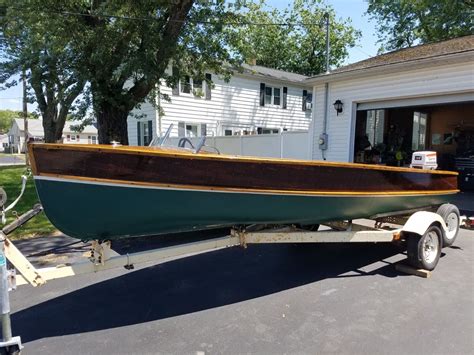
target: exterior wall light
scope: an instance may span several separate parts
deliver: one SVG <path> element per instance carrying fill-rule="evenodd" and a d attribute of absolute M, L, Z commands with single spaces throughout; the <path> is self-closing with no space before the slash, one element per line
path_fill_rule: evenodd
<path fill-rule="evenodd" d="M 336 109 L 337 114 L 338 116 L 338 114 L 343 112 L 343 105 L 342 101 L 338 99 L 338 100 L 335 101 L 333 105 L 334 105 L 335 111 Z"/>

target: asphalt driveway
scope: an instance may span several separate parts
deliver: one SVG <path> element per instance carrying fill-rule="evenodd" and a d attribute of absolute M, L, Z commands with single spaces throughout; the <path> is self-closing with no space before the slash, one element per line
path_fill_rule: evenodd
<path fill-rule="evenodd" d="M 395 270 L 393 263 L 405 257 L 400 249 L 387 244 L 333 245 L 252 245 L 248 249 L 232 248 L 138 268 L 133 271 L 115 270 L 52 281 L 41 287 L 21 286 L 11 294 L 13 333 L 22 336 L 26 354 L 135 354 L 159 353 L 192 354 L 200 352 L 212 354 L 261 353 L 442 354 L 469 354 L 474 350 L 474 283 L 472 262 L 474 258 L 474 231 L 462 230 L 454 247 L 445 249 L 441 260 L 432 277 L 427 279 L 401 274 Z M 67 240 L 40 240 L 35 245 L 29 242 L 19 246 L 35 252 L 53 244 L 67 244 Z M 82 247 L 77 244 L 55 250 L 60 254 L 72 248 L 77 253 L 83 253 Z"/>
<path fill-rule="evenodd" d="M 25 156 L 22 154 L 8 154 L 0 153 L 0 166 L 17 165 L 24 165 L 25 163 Z"/>

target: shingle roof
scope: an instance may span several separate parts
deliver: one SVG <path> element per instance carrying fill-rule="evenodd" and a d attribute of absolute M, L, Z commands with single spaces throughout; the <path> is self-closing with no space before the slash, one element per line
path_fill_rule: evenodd
<path fill-rule="evenodd" d="M 29 134 L 36 137 L 40 137 L 44 136 L 44 132 L 42 124 L 42 121 L 38 119 L 28 119 L 28 130 Z M 20 131 L 24 131 L 24 119 L 22 118 L 18 118 L 14 120 L 20 130 Z"/>
<path fill-rule="evenodd" d="M 394 64 L 419 60 L 465 52 L 474 51 L 474 35 L 470 35 L 439 42 L 420 45 L 402 49 L 387 53 L 371 58 L 351 64 L 335 69 L 329 74 L 320 74 L 323 75 L 328 75 L 366 69 Z"/>
<path fill-rule="evenodd" d="M 28 130 L 29 134 L 33 136 L 40 137 L 44 136 L 44 132 L 41 119 L 28 119 Z M 78 122 L 71 122 L 67 121 L 64 126 L 63 133 L 77 132 L 72 130 L 71 126 L 75 126 L 79 124 Z M 84 128 L 81 133 L 89 134 L 97 134 L 97 130 L 93 125 L 89 125 Z M 21 117 L 14 120 L 22 132 L 24 129 L 24 121 Z"/>
<path fill-rule="evenodd" d="M 286 81 L 293 82 L 302 82 L 309 77 L 303 75 L 284 71 L 266 67 L 255 65 L 243 64 L 244 73 L 264 77 L 269 79 L 273 79 Z"/>

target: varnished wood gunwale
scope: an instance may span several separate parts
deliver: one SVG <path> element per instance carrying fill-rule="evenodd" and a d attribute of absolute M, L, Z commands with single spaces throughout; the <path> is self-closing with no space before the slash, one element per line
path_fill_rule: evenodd
<path fill-rule="evenodd" d="M 232 157 L 217 159 L 223 157 L 206 154 L 177 153 L 169 150 L 153 150 L 152 154 L 144 154 L 150 149 L 144 150 L 137 147 L 115 148 L 107 146 L 105 150 L 97 146 L 83 147 L 79 149 L 71 145 L 55 145 L 51 150 L 47 144 L 30 146 L 32 154 L 35 158 L 34 174 L 38 176 L 65 176 L 96 180 L 124 181 L 130 184 L 153 184 L 161 186 L 196 186 L 211 189 L 236 189 L 236 191 L 285 191 L 289 193 L 306 193 L 310 192 L 330 194 L 401 194 L 425 192 L 431 194 L 443 191 L 457 192 L 457 183 L 456 174 L 430 174 L 425 171 L 410 169 L 360 169 L 357 164 L 326 163 L 312 164 L 307 161 L 292 161 L 288 164 L 280 159 L 267 159 Z M 135 148 L 142 153 L 132 154 Z"/>
<path fill-rule="evenodd" d="M 112 186 L 121 185 L 168 189 L 185 190 L 208 191 L 239 193 L 263 193 L 283 195 L 285 194 L 294 195 L 340 196 L 372 196 L 377 197 L 390 195 L 391 196 L 399 196 L 404 195 L 408 196 L 419 195 L 446 195 L 458 193 L 460 190 L 446 190 L 424 191 L 387 191 L 365 192 L 341 191 L 311 191 L 291 190 L 252 189 L 250 188 L 245 189 L 233 188 L 225 188 L 214 186 L 182 185 L 139 182 L 133 181 L 97 178 L 92 178 L 73 176 L 50 174 L 43 173 L 38 177 L 39 181 L 43 178 L 60 181 L 75 182 L 73 181 L 91 183 L 106 184 Z"/>
<path fill-rule="evenodd" d="M 437 174 L 448 175 L 458 175 L 458 172 L 439 170 L 429 170 L 387 166 L 353 163 L 299 160 L 295 159 L 281 158 L 252 157 L 216 154 L 212 153 L 200 153 L 196 154 L 186 151 L 182 151 L 178 149 L 164 147 L 124 146 L 72 144 L 34 143 L 29 145 L 30 154 L 35 149 L 69 150 L 70 151 L 94 151 L 112 154 L 119 152 L 124 154 L 141 155 L 156 155 L 174 157 L 186 159 L 208 159 L 238 162 L 246 162 L 267 163 L 289 165 L 305 165 L 314 166 L 343 167 L 356 169 L 415 173 Z"/>

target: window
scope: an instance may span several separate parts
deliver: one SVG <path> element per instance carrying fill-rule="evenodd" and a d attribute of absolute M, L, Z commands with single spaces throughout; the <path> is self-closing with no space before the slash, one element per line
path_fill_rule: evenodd
<path fill-rule="evenodd" d="M 195 97 L 199 98 L 204 97 L 209 100 L 210 98 L 210 90 L 207 84 L 204 86 L 203 80 L 198 78 L 192 78 L 187 75 L 182 79 L 180 81 L 180 87 L 181 93 L 188 94 L 192 93 Z"/>
<path fill-rule="evenodd" d="M 267 104 L 267 105 L 272 103 L 272 94 L 273 88 L 268 86 L 266 86 L 265 89 L 265 104 Z"/>
<path fill-rule="evenodd" d="M 68 140 L 72 141 L 76 141 L 76 136 L 72 135 L 68 135 Z M 70 140 L 69 138 L 70 136 Z"/>
<path fill-rule="evenodd" d="M 198 137 L 198 125 L 192 124 L 186 124 L 186 128 L 185 135 L 187 137 Z"/>
<path fill-rule="evenodd" d="M 192 87 L 191 83 L 191 79 L 189 75 L 187 75 L 181 80 L 180 85 L 181 83 L 181 92 L 184 93 L 191 93 L 191 87 Z"/>
<path fill-rule="evenodd" d="M 281 106 L 282 99 L 281 96 L 281 88 L 277 87 L 265 86 L 264 95 L 264 105 L 268 105 Z"/>
<path fill-rule="evenodd" d="M 385 126 L 385 110 L 367 110 L 366 129 L 366 134 L 370 143 L 374 147 L 383 142 L 384 138 Z"/>
<path fill-rule="evenodd" d="M 151 132 L 149 130 L 149 124 L 148 126 L 147 122 L 143 122 L 143 139 L 144 145 L 148 145 L 150 141 Z"/>
<path fill-rule="evenodd" d="M 88 143 L 91 144 L 97 144 L 97 136 L 88 136 Z"/>
<path fill-rule="evenodd" d="M 312 109 L 312 93 L 308 93 L 306 99 L 306 109 L 307 111 L 311 111 Z"/>
<path fill-rule="evenodd" d="M 281 102 L 280 93 L 280 88 L 274 88 L 273 91 L 273 104 L 279 106 L 280 106 L 280 100 Z"/>
<path fill-rule="evenodd" d="M 278 134 L 280 131 L 280 129 L 276 128 L 268 128 L 258 127 L 257 130 L 257 134 Z"/>
<path fill-rule="evenodd" d="M 203 86 L 203 80 L 201 79 L 193 78 L 193 94 L 198 97 L 202 97 L 204 95 Z"/>
<path fill-rule="evenodd" d="M 67 137 L 67 141 L 71 141 L 71 136 L 69 135 L 65 136 Z"/>
<path fill-rule="evenodd" d="M 207 124 L 203 123 L 178 122 L 178 136 L 181 137 L 186 137 L 191 138 L 198 137 L 207 136 Z"/>
<path fill-rule="evenodd" d="M 147 120 L 149 121 L 137 121 L 137 145 L 142 146 L 148 146 L 150 143 L 152 139 L 153 135 L 153 124 L 151 120 Z"/>
<path fill-rule="evenodd" d="M 427 120 L 428 118 L 426 113 L 414 112 L 413 121 L 412 149 L 414 151 L 424 150 L 426 145 L 426 140 Z"/>
<path fill-rule="evenodd" d="M 226 125 L 222 126 L 220 130 L 220 134 L 226 136 L 231 136 L 242 135 L 255 134 L 255 132 L 251 130 L 252 129 L 248 126 L 242 125 L 241 126 L 237 124 L 238 125 Z"/>
<path fill-rule="evenodd" d="M 307 90 L 303 90 L 302 93 L 302 111 L 311 111 L 312 109 L 312 93 L 308 93 L 308 91 Z"/>

